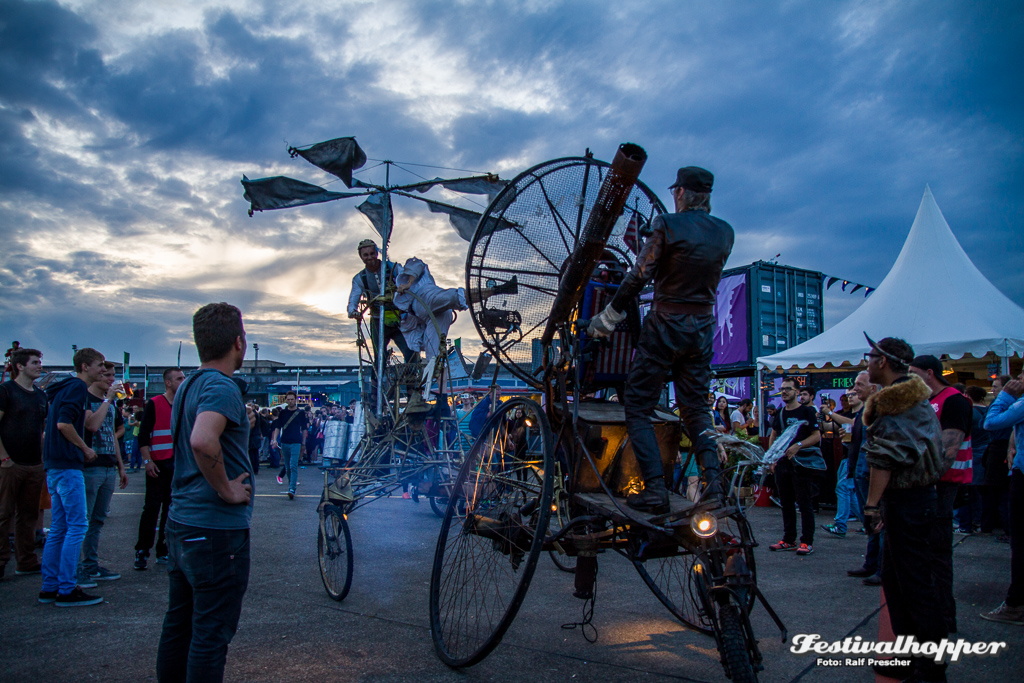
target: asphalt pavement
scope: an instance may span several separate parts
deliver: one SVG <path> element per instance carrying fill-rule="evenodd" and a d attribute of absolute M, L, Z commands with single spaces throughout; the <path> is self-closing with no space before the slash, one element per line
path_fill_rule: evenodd
<path fill-rule="evenodd" d="M 311 466 L 300 473 L 299 495 L 291 502 L 268 468 L 257 475 L 252 534 L 252 568 L 239 629 L 227 655 L 227 681 L 461 681 L 727 681 L 712 639 L 685 628 L 655 599 L 626 560 L 613 554 L 601 554 L 593 623 L 599 639 L 587 643 L 579 629 L 563 629 L 563 624 L 581 621 L 582 602 L 572 596 L 573 580 L 543 555 L 521 611 L 500 645 L 484 662 L 465 670 L 451 670 L 435 656 L 427 616 L 432 558 L 440 522 L 425 500 L 419 504 L 396 497 L 379 499 L 349 516 L 354 546 L 354 577 L 351 592 L 343 602 L 332 601 L 323 590 L 316 555 L 317 518 L 315 509 L 323 482 L 321 471 Z M 144 488 L 144 473 L 131 474 L 128 488 L 115 494 L 100 543 L 101 564 L 123 576 L 89 591 L 104 596 L 102 605 L 65 610 L 36 602 L 40 576 L 13 576 L 13 561 L 0 585 L 0 682 L 153 681 L 156 649 L 167 599 L 166 568 L 152 562 L 146 572 L 131 569 Z M 759 586 L 788 627 L 789 635 L 820 634 L 827 642 L 855 636 L 877 640 L 881 590 L 846 576 L 846 570 L 860 566 L 866 538 L 853 532 L 841 540 L 819 531 L 812 556 L 768 552 L 767 545 L 781 538 L 781 514 L 777 508 L 754 508 L 749 518 L 761 547 L 756 550 Z M 1005 595 L 1009 572 L 1009 547 L 990 536 L 958 536 L 954 553 L 960 633 L 956 636 L 971 642 L 1005 641 L 1007 649 L 998 656 L 965 658 L 949 667 L 949 681 L 1020 682 L 1024 629 L 983 621 L 978 614 L 996 607 Z M 874 681 L 872 670 L 862 666 L 817 666 L 815 654 L 793 654 L 763 609 L 756 608 L 752 621 L 766 660 L 761 682 Z M 831 522 L 823 512 L 817 522 Z"/>

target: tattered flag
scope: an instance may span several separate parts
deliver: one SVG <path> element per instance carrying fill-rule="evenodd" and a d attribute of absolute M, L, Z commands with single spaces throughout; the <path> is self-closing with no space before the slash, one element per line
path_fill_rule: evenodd
<path fill-rule="evenodd" d="M 426 201 L 429 209 L 432 213 L 443 213 L 448 215 L 449 221 L 461 238 L 467 241 L 471 241 L 482 214 L 438 202 L 430 201 Z"/>
<path fill-rule="evenodd" d="M 283 176 L 279 176 L 252 180 L 243 175 L 242 183 L 244 190 L 243 198 L 250 202 L 249 216 L 252 216 L 254 211 L 272 210 L 325 202 L 351 197 L 362 196 L 363 193 L 347 193 L 331 192 L 319 186 Z"/>
<path fill-rule="evenodd" d="M 289 147 L 288 152 L 293 158 L 297 155 L 302 157 L 312 164 L 340 178 L 348 188 L 352 188 L 352 171 L 364 165 L 367 159 L 366 155 L 356 142 L 355 137 L 343 137 L 315 144 L 304 149 Z"/>
<path fill-rule="evenodd" d="M 375 229 L 385 242 L 389 242 L 393 221 L 393 213 L 389 193 L 379 193 L 370 196 L 367 200 L 357 206 L 358 210 L 368 217 Z"/>
<path fill-rule="evenodd" d="M 400 192 L 399 194 L 417 199 L 426 203 L 432 213 L 441 213 L 449 215 L 449 221 L 461 238 L 467 241 L 471 241 L 477 229 L 478 224 L 482 218 L 482 214 L 450 205 L 442 202 L 412 196 Z M 491 216 L 484 229 L 486 235 L 496 231 L 515 227 L 515 223 L 502 219 L 498 219 Z"/>
<path fill-rule="evenodd" d="M 438 177 L 428 183 L 419 183 L 409 188 L 423 193 L 439 185 L 448 190 L 461 193 L 487 195 L 490 202 L 510 181 L 500 179 L 497 175 L 489 174 L 483 176 L 446 180 Z"/>

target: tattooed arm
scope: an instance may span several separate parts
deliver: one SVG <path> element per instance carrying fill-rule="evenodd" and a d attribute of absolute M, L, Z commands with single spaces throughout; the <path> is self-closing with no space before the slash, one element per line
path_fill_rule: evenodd
<path fill-rule="evenodd" d="M 232 480 L 228 479 L 224 466 L 220 441 L 220 437 L 227 425 L 227 418 L 220 413 L 208 411 L 198 414 L 190 437 L 190 444 L 194 458 L 200 471 L 211 486 L 224 501 L 233 504 L 248 504 L 251 497 L 251 485 L 243 482 L 250 476 L 246 471 Z"/>

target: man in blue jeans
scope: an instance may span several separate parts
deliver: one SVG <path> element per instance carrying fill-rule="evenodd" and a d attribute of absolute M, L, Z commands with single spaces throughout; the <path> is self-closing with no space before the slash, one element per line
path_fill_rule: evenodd
<path fill-rule="evenodd" d="M 102 603 L 102 598 L 85 593 L 77 584 L 77 565 L 82 544 L 88 527 L 83 469 L 85 464 L 96 459 L 96 452 L 84 442 L 84 435 L 89 386 L 101 377 L 104 367 L 104 356 L 93 348 L 83 348 L 74 354 L 73 363 L 77 374 L 48 387 L 46 393 L 50 403 L 44 445 L 44 464 L 47 474 L 47 486 L 52 499 L 51 524 L 42 558 L 42 586 L 38 598 L 41 603 L 55 603 L 61 607 L 87 606 Z"/>
<path fill-rule="evenodd" d="M 1024 625 L 1024 397 L 1024 371 L 1016 379 L 1006 383 L 988 410 L 984 425 L 989 430 L 1012 428 L 1017 449 L 1010 466 L 1010 513 L 1011 517 L 1010 532 L 1011 541 L 1010 584 L 1004 602 L 992 611 L 981 615 L 984 619 L 1007 624 Z"/>
<path fill-rule="evenodd" d="M 167 522 L 169 601 L 158 649 L 157 676 L 162 683 L 185 681 L 222 681 L 228 647 L 237 627 L 250 569 L 250 524 L 252 508 L 251 464 L 248 455 L 248 421 L 240 387 L 231 378 L 241 365 L 247 348 L 240 310 L 226 303 L 204 305 L 193 317 L 194 339 L 202 366 L 177 389 L 171 418 L 174 458 L 172 499 Z"/>
<path fill-rule="evenodd" d="M 857 501 L 855 486 L 855 472 L 850 466 L 853 447 L 852 440 L 852 426 L 856 419 L 857 414 L 863 406 L 856 392 L 852 390 L 841 396 L 842 410 L 837 412 L 832 410 L 827 401 L 823 400 L 821 410 L 821 427 L 832 432 L 839 439 L 845 426 L 850 425 L 851 441 L 846 447 L 847 454 L 839 464 L 837 470 L 835 491 L 837 502 L 837 510 L 832 525 L 820 525 L 824 531 L 841 538 L 846 536 L 849 518 L 861 519 L 861 508 Z"/>
<path fill-rule="evenodd" d="M 297 396 L 295 391 L 288 391 L 285 396 L 287 408 L 281 411 L 274 423 L 271 438 L 271 447 L 280 446 L 289 481 L 288 497 L 293 500 L 296 489 L 298 466 L 300 456 L 304 451 L 307 438 L 307 417 L 305 411 L 297 408 Z M 282 476 L 278 474 L 278 484 L 282 483 Z"/>
<path fill-rule="evenodd" d="M 88 388 L 89 400 L 85 422 L 85 442 L 97 453 L 97 459 L 85 464 L 84 473 L 88 529 L 83 542 L 81 558 L 78 569 L 78 585 L 84 588 L 95 587 L 97 581 L 110 581 L 120 579 L 120 574 L 99 565 L 98 560 L 99 539 L 109 508 L 116 482 L 122 490 L 127 487 L 128 480 L 121 456 L 118 441 L 119 430 L 123 433 L 124 425 L 116 406 L 111 405 L 116 393 L 115 380 L 115 365 L 105 360 L 102 377 Z"/>

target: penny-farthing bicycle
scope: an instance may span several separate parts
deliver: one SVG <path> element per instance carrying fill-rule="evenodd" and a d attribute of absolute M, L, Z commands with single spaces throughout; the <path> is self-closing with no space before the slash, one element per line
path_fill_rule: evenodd
<path fill-rule="evenodd" d="M 758 464 L 758 453 L 745 448 L 737 465 L 723 472 L 710 489 L 723 492 L 691 502 L 672 494 L 669 513 L 656 516 L 627 509 L 623 496 L 640 485 L 639 470 L 626 434 L 622 405 L 607 397 L 621 392 L 640 321 L 640 310 L 632 310 L 606 344 L 587 339 L 586 323 L 613 295 L 646 227 L 664 208 L 654 194 L 636 179 L 647 155 L 636 145 L 623 145 L 612 165 L 587 157 L 558 159 L 522 172 L 491 204 L 478 225 L 467 261 L 467 288 L 516 272 L 520 291 L 497 307 L 491 302 L 471 306 L 472 317 L 487 348 L 513 374 L 532 385 L 543 397 L 542 404 L 522 397 L 506 401 L 489 417 L 459 471 L 438 539 L 430 587 L 430 628 L 438 656 L 449 665 L 459 667 L 477 664 L 497 646 L 514 619 L 528 589 L 541 552 L 556 551 L 556 557 L 575 558 L 575 596 L 593 601 L 598 554 L 618 553 L 627 559 L 660 602 L 680 621 L 715 640 L 725 672 L 736 683 L 754 681 L 763 663 L 748 615 L 759 599 L 785 635 L 784 627 L 757 589 L 753 536 L 739 490 L 748 469 Z M 680 437 L 677 417 L 659 413 L 654 421 L 665 470 L 671 473 Z"/>

